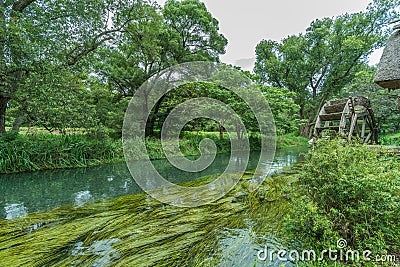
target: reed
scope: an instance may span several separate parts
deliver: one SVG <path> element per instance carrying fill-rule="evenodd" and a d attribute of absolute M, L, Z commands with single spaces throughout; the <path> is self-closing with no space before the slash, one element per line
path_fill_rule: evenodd
<path fill-rule="evenodd" d="M 8 135 L 4 135 L 0 137 L 0 173 L 8 173 L 63 168 L 82 167 L 110 163 L 123 159 L 122 148 L 120 142 L 109 139 L 98 140 L 89 138 L 89 136 L 80 134 L 62 135 L 40 134 L 16 135 L 12 138 Z"/>
<path fill-rule="evenodd" d="M 115 140 L 103 136 L 101 139 L 93 138 L 91 136 L 82 134 L 71 134 L 63 135 L 39 133 L 31 134 L 18 134 L 13 132 L 9 132 L 0 136 L 0 173 L 10 173 L 34 171 L 49 169 L 72 168 L 92 166 L 120 162 L 124 161 L 122 145 L 121 140 Z M 180 143 L 180 148 L 184 156 L 196 156 L 200 154 L 199 147 L 199 142 L 205 138 L 212 139 L 217 148 L 217 153 L 228 153 L 231 149 L 231 144 L 229 139 L 219 139 L 218 133 L 198 133 L 186 132 L 181 136 Z M 147 152 L 150 159 L 159 159 L 165 157 L 160 139 L 152 138 L 147 138 L 146 141 Z M 306 139 L 292 135 L 278 136 L 277 143 L 277 148 L 293 146 L 306 145 Z M 255 151 L 260 150 L 261 145 L 260 140 L 256 135 L 249 138 L 251 151 Z M 135 147 L 136 140 L 133 140 L 132 146 Z"/>

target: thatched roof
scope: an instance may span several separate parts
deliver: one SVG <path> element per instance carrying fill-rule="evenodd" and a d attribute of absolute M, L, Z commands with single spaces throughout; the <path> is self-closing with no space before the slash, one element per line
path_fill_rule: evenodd
<path fill-rule="evenodd" d="M 397 26 L 395 31 L 389 39 L 383 52 L 378 68 L 376 75 L 375 74 L 374 82 L 381 86 L 385 88 L 392 89 L 400 89 L 400 31 Z"/>

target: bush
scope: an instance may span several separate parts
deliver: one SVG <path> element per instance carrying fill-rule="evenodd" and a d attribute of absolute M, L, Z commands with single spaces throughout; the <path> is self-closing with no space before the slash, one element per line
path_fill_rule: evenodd
<path fill-rule="evenodd" d="M 348 249 L 356 249 L 360 251 L 370 250 L 375 254 L 396 254 L 399 259 L 400 237 L 400 160 L 395 157 L 390 157 L 381 151 L 373 150 L 364 145 L 346 143 L 338 140 L 328 141 L 321 140 L 308 154 L 299 179 L 301 197 L 296 201 L 294 213 L 288 216 L 286 224 L 292 236 L 298 240 L 302 247 L 319 251 L 335 247 L 338 239 L 343 238 L 347 241 Z"/>
<path fill-rule="evenodd" d="M 18 132 L 14 131 L 9 131 L 7 132 L 6 132 L 0 135 L 0 143 L 9 142 L 16 140 L 19 136 Z"/>
<path fill-rule="evenodd" d="M 379 143 L 383 145 L 396 146 L 400 146 L 400 133 L 393 133 L 395 134 L 391 134 L 381 135 L 379 139 Z"/>

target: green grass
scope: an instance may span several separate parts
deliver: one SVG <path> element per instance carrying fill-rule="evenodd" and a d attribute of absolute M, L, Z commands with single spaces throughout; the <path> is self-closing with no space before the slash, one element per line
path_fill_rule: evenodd
<path fill-rule="evenodd" d="M 103 136 L 96 138 L 92 136 L 83 134 L 69 134 L 65 135 L 44 133 L 26 134 L 18 134 L 14 132 L 8 132 L 0 136 L 0 173 L 11 173 L 33 171 L 50 169 L 73 168 L 99 165 L 120 162 L 124 161 L 122 145 L 120 140 L 116 140 Z M 180 142 L 180 148 L 185 156 L 196 156 L 200 154 L 198 147 L 201 140 L 205 138 L 212 139 L 217 148 L 217 153 L 226 153 L 230 152 L 231 147 L 229 139 L 225 136 L 221 141 L 217 132 L 198 133 L 190 132 L 184 132 L 181 137 Z M 307 139 L 293 134 L 286 135 L 277 137 L 277 148 L 284 148 L 296 146 L 303 146 L 307 145 Z M 156 159 L 165 158 L 160 140 L 155 138 L 148 138 L 146 141 L 147 153 L 151 159 Z M 251 151 L 256 151 L 260 150 L 260 140 L 256 135 L 249 138 Z M 139 155 L 141 151 L 137 151 L 133 155 Z M 132 144 L 133 149 L 138 145 Z"/>
<path fill-rule="evenodd" d="M 20 135 L 9 132 L 0 137 L 0 173 L 9 173 L 50 169 L 81 167 L 111 163 L 123 160 L 123 156 L 120 141 L 116 141 L 109 139 L 97 140 L 85 135 L 78 134 L 64 135 L 55 135 L 42 133 L 25 135 Z"/>
<path fill-rule="evenodd" d="M 308 144 L 309 138 L 308 138 L 294 134 L 295 133 L 291 133 L 285 135 L 277 136 L 277 148 L 286 148 L 298 146 L 307 146 Z"/>
<path fill-rule="evenodd" d="M 395 133 L 380 135 L 379 138 L 379 142 L 381 145 L 394 146 L 400 146 L 400 131 L 399 133 Z"/>

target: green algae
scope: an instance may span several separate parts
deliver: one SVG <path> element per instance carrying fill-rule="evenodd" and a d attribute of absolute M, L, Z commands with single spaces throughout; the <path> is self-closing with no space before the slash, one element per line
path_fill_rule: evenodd
<path fill-rule="evenodd" d="M 143 194 L 125 196 L 112 200 L 101 200 L 78 208 L 71 205 L 54 209 L 47 212 L 32 213 L 25 217 L 11 220 L 0 220 L 0 266 L 143 266 L 198 266 L 231 265 L 232 262 L 225 261 L 222 249 L 238 249 L 243 239 L 229 240 L 227 245 L 221 245 L 220 239 L 228 229 L 248 229 L 250 224 L 255 235 L 251 234 L 253 242 L 263 245 L 266 236 L 280 232 L 283 218 L 290 208 L 290 204 L 287 189 L 297 178 L 293 173 L 268 178 L 257 191 L 250 193 L 248 189 L 252 173 L 248 171 L 236 187 L 226 196 L 210 204 L 193 208 L 182 208 L 166 205 Z M 218 175 L 212 175 L 183 185 L 190 186 L 199 186 L 215 179 Z M 237 261 L 239 262 L 248 261 L 248 257 Z M 252 256 L 255 251 L 248 251 Z M 256 258 L 249 260 L 254 262 Z"/>

